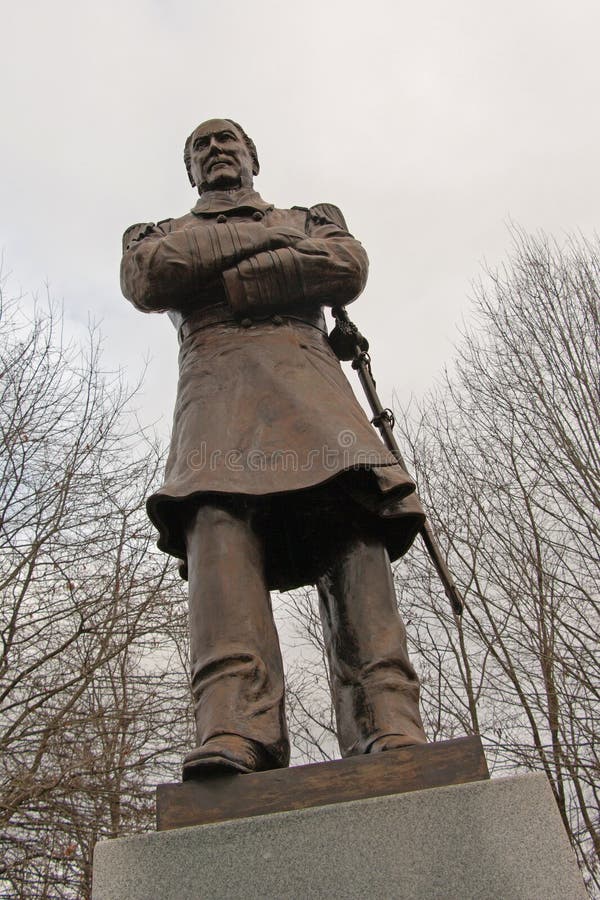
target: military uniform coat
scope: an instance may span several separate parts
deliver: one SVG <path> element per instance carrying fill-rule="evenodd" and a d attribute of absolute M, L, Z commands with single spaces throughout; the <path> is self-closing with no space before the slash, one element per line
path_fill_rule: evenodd
<path fill-rule="evenodd" d="M 189 506 L 205 497 L 237 497 L 258 505 L 263 514 L 269 587 L 284 589 L 314 581 L 318 550 L 348 514 L 364 515 L 381 531 L 392 559 L 406 551 L 424 518 L 414 493 L 414 484 L 380 440 L 355 397 L 328 342 L 322 307 L 348 304 L 362 292 L 369 266 L 365 251 L 347 230 L 341 212 L 331 205 L 283 210 L 265 202 L 254 190 L 243 190 L 204 193 L 192 211 L 178 219 L 133 226 L 125 232 L 121 277 L 123 293 L 140 311 L 167 311 L 180 336 L 179 379 L 170 449 L 163 486 L 148 499 L 148 512 L 159 532 L 159 547 L 185 561 L 183 523 Z"/>

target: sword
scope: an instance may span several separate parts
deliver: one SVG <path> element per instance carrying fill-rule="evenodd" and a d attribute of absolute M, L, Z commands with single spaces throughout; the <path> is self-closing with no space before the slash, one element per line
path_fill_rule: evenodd
<path fill-rule="evenodd" d="M 379 431 L 385 444 L 404 470 L 408 471 L 393 432 L 395 421 L 392 411 L 388 408 L 384 408 L 376 391 L 376 383 L 372 373 L 368 340 L 359 332 L 357 326 L 350 320 L 345 307 L 335 307 L 331 310 L 337 324 L 329 336 L 331 347 L 341 361 L 351 361 L 352 367 L 356 370 L 373 414 L 372 423 Z M 419 531 L 427 551 L 440 578 L 454 614 L 460 616 L 463 610 L 463 601 L 445 560 L 436 537 L 429 523 L 426 519 Z"/>

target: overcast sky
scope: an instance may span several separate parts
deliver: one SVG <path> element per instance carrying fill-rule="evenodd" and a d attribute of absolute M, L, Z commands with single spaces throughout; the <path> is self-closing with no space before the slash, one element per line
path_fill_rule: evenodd
<path fill-rule="evenodd" d="M 71 329 L 92 318 L 102 321 L 108 366 L 123 365 L 131 378 L 150 360 L 140 415 L 168 434 L 176 377 L 177 338 L 167 317 L 140 315 L 121 297 L 118 280 L 121 234 L 129 224 L 181 215 L 196 201 L 182 162 L 183 140 L 197 123 L 212 116 L 238 119 L 257 143 L 262 171 L 255 185 L 264 198 L 282 207 L 332 201 L 343 210 L 352 232 L 364 243 L 371 260 L 370 284 L 351 312 L 372 343 L 375 371 L 385 403 L 395 387 L 401 401 L 428 391 L 451 358 L 462 322 L 468 320 L 470 285 L 484 261 L 501 263 L 510 245 L 508 221 L 558 236 L 577 228 L 590 235 L 597 228 L 600 4 L 595 0 L 502 0 L 436 0 L 432 2 L 328 0 L 227 2 L 138 0 L 3 2 L 0 83 L 2 87 L 2 182 L 0 236 L 11 291 L 41 292 L 47 280 L 54 298 L 62 300 Z"/>

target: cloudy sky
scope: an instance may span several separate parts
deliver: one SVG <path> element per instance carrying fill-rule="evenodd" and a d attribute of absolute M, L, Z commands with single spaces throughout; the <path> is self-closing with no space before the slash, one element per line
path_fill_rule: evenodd
<path fill-rule="evenodd" d="M 121 297 L 118 279 L 121 233 L 129 224 L 183 214 L 195 201 L 182 164 L 182 141 L 198 122 L 217 115 L 239 120 L 257 143 L 262 169 L 255 187 L 278 207 L 333 202 L 342 208 L 352 231 L 365 245 L 372 261 L 369 286 L 352 313 L 371 341 L 376 371 L 385 403 L 395 388 L 402 403 L 427 391 L 451 359 L 462 323 L 469 320 L 470 285 L 484 262 L 501 263 L 510 246 L 509 222 L 561 236 L 577 228 L 590 235 L 596 228 L 600 186 L 597 178 L 600 4 L 591 0 L 502 0 L 425 0 L 421 2 L 306 0 L 301 3 L 230 0 L 130 0 L 126 3 L 52 0 L 3 1 L 0 64 L 2 107 L 0 238 L 9 291 L 43 292 L 45 282 L 64 306 L 69 328 L 76 331 L 91 317 L 102 322 L 107 366 L 123 365 L 132 380 L 149 359 L 145 391 L 139 402 L 141 418 L 168 434 L 176 375 L 176 337 L 166 317 L 140 315 Z"/>

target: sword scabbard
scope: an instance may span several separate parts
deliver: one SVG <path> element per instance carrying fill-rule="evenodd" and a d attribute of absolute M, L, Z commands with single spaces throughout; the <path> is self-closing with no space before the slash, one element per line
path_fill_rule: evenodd
<path fill-rule="evenodd" d="M 376 385 L 371 368 L 371 359 L 367 351 L 368 343 L 364 337 L 360 343 L 355 342 L 352 357 L 346 352 L 342 358 L 352 360 L 352 367 L 356 370 L 370 407 L 373 413 L 372 424 L 377 427 L 385 444 L 404 470 L 408 471 L 393 431 L 394 417 L 391 410 L 383 407 L 376 390 Z M 458 617 L 463 613 L 463 601 L 442 553 L 441 548 L 429 523 L 426 519 L 419 531 L 428 553 L 443 585 L 446 596 L 450 602 L 453 614 Z M 341 307 L 332 309 L 337 325 L 348 337 L 353 334 L 360 334 L 355 325 L 351 322 L 345 309 Z"/>

